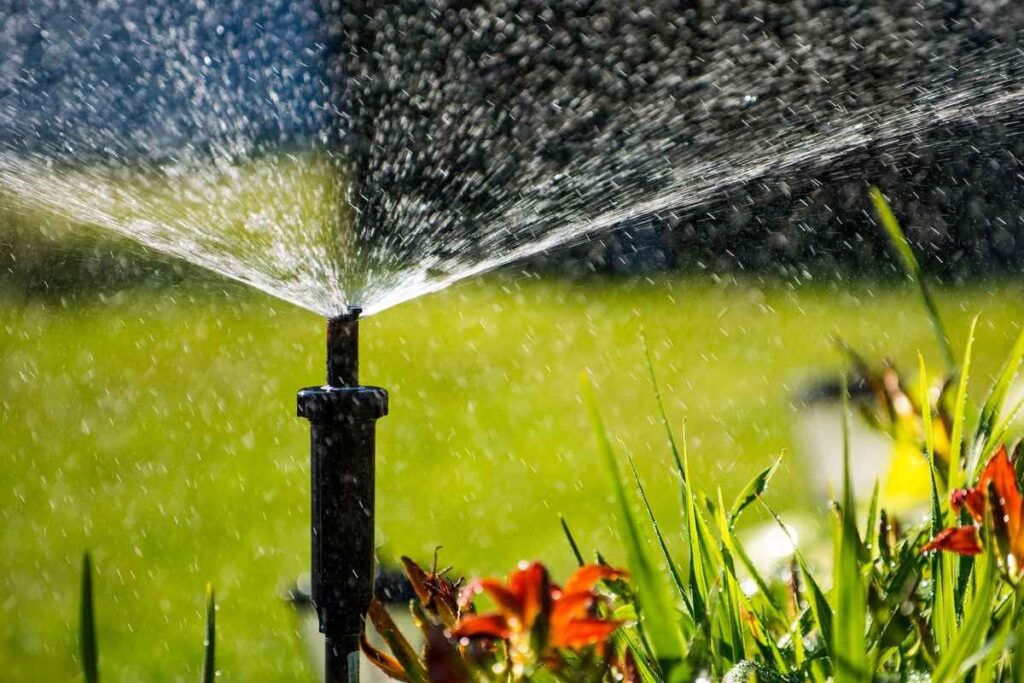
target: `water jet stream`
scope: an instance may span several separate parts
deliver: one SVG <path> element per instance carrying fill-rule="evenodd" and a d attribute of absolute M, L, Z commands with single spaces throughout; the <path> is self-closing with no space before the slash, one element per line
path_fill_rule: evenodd
<path fill-rule="evenodd" d="M 1002 128 L 1016 136 L 1024 100 L 1024 56 L 1011 40 L 1013 26 L 1024 26 L 1024 10 L 996 2 L 967 2 L 962 25 L 943 6 L 863 2 L 856 11 L 797 2 L 697 10 L 668 0 L 594 3 L 582 14 L 556 3 L 541 9 L 496 2 L 454 12 L 447 2 L 375 4 L 354 0 L 343 5 L 274 3 L 269 10 L 280 35 L 246 50 L 242 30 L 220 25 L 221 17 L 174 16 L 183 26 L 120 6 L 135 32 L 129 54 L 149 70 L 136 76 L 131 91 L 158 91 L 157 111 L 138 126 L 109 110 L 110 122 L 90 111 L 116 100 L 116 85 L 104 80 L 74 25 L 100 33 L 113 16 L 85 13 L 69 28 L 42 14 L 27 17 L 49 32 L 43 43 L 71 59 L 71 67 L 46 87 L 80 106 L 43 117 L 54 105 L 40 87 L 42 66 L 0 73 L 0 191 L 12 203 L 119 234 L 329 317 L 358 299 L 366 316 L 519 259 L 589 239 L 602 230 L 700 212 L 703 205 L 740 193 L 745 183 L 848 175 L 867 153 L 910 159 L 930 133 L 953 124 Z M 234 72 L 263 87 L 264 113 Z M 282 50 L 288 38 L 304 46 L 303 58 Z M 91 120 L 89 127 L 71 127 L 76 113 Z M 173 106 L 168 90 L 192 96 Z M 206 39 L 202 26 L 218 26 Z"/>

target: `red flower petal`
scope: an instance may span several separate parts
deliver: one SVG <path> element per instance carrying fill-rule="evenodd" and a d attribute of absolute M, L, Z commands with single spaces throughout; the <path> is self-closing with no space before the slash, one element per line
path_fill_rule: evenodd
<path fill-rule="evenodd" d="M 960 489 L 953 491 L 950 497 L 951 508 L 958 515 L 962 507 L 966 506 L 969 512 L 974 519 L 979 522 L 983 521 L 984 513 L 985 494 L 982 489 L 976 488 L 971 489 Z"/>
<path fill-rule="evenodd" d="M 499 614 L 486 614 L 488 615 L 471 616 L 461 621 L 452 631 L 452 635 L 459 638 L 487 637 L 506 640 L 511 636 L 512 631 L 505 617 Z"/>
<path fill-rule="evenodd" d="M 590 607 L 594 602 L 595 596 L 590 590 L 571 593 L 562 593 L 554 602 L 551 617 L 552 627 L 556 629 L 572 620 L 587 618 Z"/>
<path fill-rule="evenodd" d="M 992 456 L 985 468 L 979 481 L 978 488 L 987 491 L 990 482 L 999 500 L 1000 506 L 1005 515 L 1005 522 L 1011 539 L 1017 539 L 1020 534 L 1023 501 L 1018 485 L 1015 469 L 1009 459 L 1006 448 L 1002 446 L 997 453 Z"/>
<path fill-rule="evenodd" d="M 508 589 L 518 600 L 521 606 L 519 616 L 525 630 L 530 629 L 539 615 L 550 610 L 551 593 L 551 586 L 547 570 L 543 565 L 535 562 L 522 565 L 509 576 Z"/>
<path fill-rule="evenodd" d="M 520 597 L 507 588 L 500 580 L 492 578 L 486 578 L 473 581 L 465 587 L 460 598 L 460 604 L 464 606 L 470 604 L 474 595 L 484 591 L 494 602 L 500 612 L 507 616 L 522 620 L 523 605 Z"/>
<path fill-rule="evenodd" d="M 1001 446 L 997 452 L 990 458 L 983 470 L 976 488 L 983 490 L 987 489 L 988 482 L 992 482 L 1000 496 L 1007 500 L 1012 498 L 1019 499 L 1020 495 L 1017 484 L 1016 474 L 1005 447 Z"/>
<path fill-rule="evenodd" d="M 597 619 L 577 619 L 571 621 L 554 631 L 551 635 L 551 642 L 554 647 L 572 649 L 602 643 L 607 640 L 616 629 L 620 626 L 622 622 Z"/>
<path fill-rule="evenodd" d="M 946 529 L 941 532 L 930 542 L 922 548 L 922 552 L 930 552 L 938 550 L 951 552 L 963 555 L 976 555 L 981 553 L 982 549 L 976 526 L 966 526 Z"/>
<path fill-rule="evenodd" d="M 564 587 L 564 593 L 574 593 L 584 591 L 590 591 L 597 582 L 603 579 L 610 579 L 621 578 L 627 576 L 627 572 L 619 570 L 603 565 L 586 565 L 576 570 L 573 575 L 569 578 Z"/>

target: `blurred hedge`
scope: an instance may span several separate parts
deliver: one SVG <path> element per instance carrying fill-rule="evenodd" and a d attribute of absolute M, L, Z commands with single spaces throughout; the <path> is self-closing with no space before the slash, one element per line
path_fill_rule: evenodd
<path fill-rule="evenodd" d="M 58 218 L 18 210 L 6 205 L 0 205 L 0 288 L 27 296 L 59 298 L 77 294 L 113 293 L 133 286 L 161 286 L 178 282 L 195 269 L 121 238 L 76 226 Z"/>

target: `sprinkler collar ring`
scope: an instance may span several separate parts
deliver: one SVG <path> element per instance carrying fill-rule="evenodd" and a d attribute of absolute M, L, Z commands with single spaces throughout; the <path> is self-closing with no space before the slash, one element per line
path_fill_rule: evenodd
<path fill-rule="evenodd" d="M 383 388 L 360 386 L 352 387 L 338 387 L 326 386 L 304 388 L 298 392 L 298 416 L 316 422 L 375 420 L 388 415 L 388 394 Z"/>

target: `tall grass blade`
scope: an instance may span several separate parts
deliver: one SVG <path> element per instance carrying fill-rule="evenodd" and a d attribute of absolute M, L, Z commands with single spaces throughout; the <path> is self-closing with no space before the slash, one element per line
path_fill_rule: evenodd
<path fill-rule="evenodd" d="M 934 330 L 948 368 L 952 371 L 956 366 L 956 358 L 952 347 L 951 340 L 923 275 L 922 270 L 910 244 L 882 192 L 876 187 L 871 187 L 869 194 L 877 216 L 890 241 L 902 262 L 908 276 L 917 286 L 922 300 Z"/>
<path fill-rule="evenodd" d="M 730 648 L 729 661 L 733 662 L 747 658 L 744 635 L 744 617 L 740 602 L 742 593 L 738 583 L 735 567 L 727 548 L 724 543 L 720 551 L 722 555 L 722 568 L 720 581 L 723 587 L 721 598 L 723 608 L 721 614 L 721 638 Z M 717 492 L 716 514 L 720 536 L 724 539 L 728 533 L 729 524 L 725 514 L 725 507 L 720 487 Z"/>
<path fill-rule="evenodd" d="M 1008 619 L 1003 619 L 1000 623 L 996 633 L 984 643 L 982 647 L 968 658 L 961 666 L 961 672 L 972 672 L 973 683 L 995 683 L 1000 680 L 997 671 L 1009 645 L 1013 640 L 1012 628 L 1013 622 Z"/>
<path fill-rule="evenodd" d="M 863 537 L 865 543 L 869 543 L 879 532 L 878 522 L 879 506 L 880 482 L 876 477 L 874 485 L 865 525 L 865 531 Z M 878 537 L 879 543 L 875 543 L 869 554 L 870 559 L 876 557 L 881 547 L 881 536 Z"/>
<path fill-rule="evenodd" d="M 796 541 L 775 510 L 762 499 L 762 504 L 786 536 L 794 549 L 794 555 L 810 598 L 809 602 L 811 613 L 818 628 L 823 643 L 830 654 L 833 648 L 833 625 L 834 617 L 832 608 L 824 593 L 815 579 Z"/>
<path fill-rule="evenodd" d="M 619 469 L 613 447 L 610 443 L 589 377 L 584 373 L 581 377 L 583 394 L 604 466 L 611 480 L 617 509 L 625 539 L 628 562 L 637 590 L 641 618 L 645 622 L 644 631 L 663 670 L 669 671 L 685 654 L 685 643 L 674 601 L 648 550 L 633 512 Z"/>
<path fill-rule="evenodd" d="M 571 532 L 564 516 L 559 515 L 561 526 L 579 567 L 580 566 L 584 566 L 585 561 Z"/>
<path fill-rule="evenodd" d="M 206 623 L 204 647 L 203 683 L 213 683 L 216 678 L 215 650 L 216 646 L 216 610 L 215 593 L 212 585 L 208 584 L 206 590 Z"/>
<path fill-rule="evenodd" d="M 835 679 L 838 683 L 871 681 L 865 640 L 867 591 L 860 569 L 861 544 L 856 519 L 856 506 L 850 467 L 850 447 L 849 398 L 844 374 L 842 388 L 843 436 L 843 488 L 841 513 L 837 529 L 833 592 L 835 603 L 836 626 L 834 631 L 833 660 Z"/>
<path fill-rule="evenodd" d="M 726 548 L 734 557 L 738 558 L 750 577 L 755 583 L 766 604 L 774 617 L 780 621 L 785 621 L 786 617 L 784 608 L 779 602 L 777 597 L 753 562 L 742 544 L 736 536 L 734 531 L 730 529 L 722 538 Z"/>
<path fill-rule="evenodd" d="M 711 531 L 702 515 L 697 493 L 692 489 L 686 436 L 684 431 L 683 440 L 681 477 L 684 515 L 690 552 L 690 591 L 696 621 L 706 623 L 710 629 L 712 611 L 710 607 L 712 588 L 717 579 L 722 562 L 721 556 L 714 553 L 715 546 Z"/>
<path fill-rule="evenodd" d="M 82 662 L 82 669 L 86 683 L 98 683 L 99 679 L 98 658 L 98 646 L 96 634 L 92 572 L 92 563 L 90 554 L 85 552 L 82 559 L 79 632 L 80 651 Z"/>
<path fill-rule="evenodd" d="M 955 635 L 957 627 L 957 618 L 955 600 L 955 589 L 957 581 L 957 566 L 955 558 L 945 553 L 934 553 L 930 559 L 932 574 L 931 602 L 932 612 L 931 624 L 937 651 L 941 654 L 949 648 Z M 934 539 L 946 526 L 938 491 L 934 453 L 934 436 L 930 402 L 928 398 L 929 383 L 926 365 L 923 356 L 919 353 L 918 358 L 919 392 L 921 397 L 921 410 L 927 460 L 929 465 L 930 485 L 930 535 Z"/>
<path fill-rule="evenodd" d="M 670 552 L 637 471 L 631 454 L 627 451 L 626 456 L 637 490 L 647 513 L 670 576 L 679 596 L 685 605 L 691 617 L 693 617 L 693 608 L 688 597 L 681 574 Z"/>
<path fill-rule="evenodd" d="M 659 412 L 660 419 L 665 430 L 670 449 L 676 464 L 678 470 L 681 476 L 684 469 L 679 448 L 675 440 L 665 409 L 654 369 L 646 334 L 641 331 L 647 366 L 650 378 Z"/>
<path fill-rule="evenodd" d="M 1019 596 L 1011 618 L 1016 625 L 1013 651 L 1010 663 L 1010 671 L 1009 680 L 1014 681 L 1024 681 L 1024 616 L 1021 612 L 1020 599 Z"/>
<path fill-rule="evenodd" d="M 734 528 L 739 517 L 744 510 L 764 494 L 772 478 L 778 469 L 782 461 L 781 455 L 773 464 L 756 475 L 744 488 L 737 497 L 730 510 L 728 524 L 730 528 Z"/>
<path fill-rule="evenodd" d="M 628 649 L 632 655 L 640 683 L 664 683 L 664 679 L 659 674 L 654 663 L 648 659 L 648 654 L 640 635 L 636 630 L 628 628 L 619 628 L 613 636 L 619 650 L 624 651 Z M 628 621 L 631 615 L 619 613 L 614 613 L 612 618 L 621 619 Z M 688 680 L 682 674 L 678 666 L 676 673 L 680 680 Z"/>
<path fill-rule="evenodd" d="M 966 470 L 975 476 L 978 469 L 984 461 L 983 457 L 992 445 L 991 440 L 1011 385 L 1024 359 L 1024 327 L 1016 338 L 1014 345 L 992 387 L 980 413 L 978 424 L 976 429 L 971 460 Z"/>
<path fill-rule="evenodd" d="M 967 404 L 967 394 L 973 346 L 978 318 L 976 315 L 971 323 L 960 374 L 955 400 L 950 446 L 949 467 L 947 482 L 950 491 L 955 490 L 963 485 L 964 477 L 963 465 L 961 461 L 961 455 L 963 451 Z"/>
<path fill-rule="evenodd" d="M 977 462 L 983 463 L 987 461 L 998 445 L 1003 444 L 1010 429 L 1020 416 L 1024 408 L 1024 398 L 1016 401 L 1011 409 L 1004 411 L 1004 415 L 1000 418 L 988 440 L 987 446 L 981 451 L 981 455 Z"/>
<path fill-rule="evenodd" d="M 942 656 L 936 666 L 931 679 L 933 683 L 951 683 L 959 679 L 963 672 L 965 662 L 982 646 L 992 619 L 992 602 L 996 592 L 997 580 L 996 561 L 990 549 L 978 556 L 975 571 L 976 577 L 974 594 L 965 612 L 961 626 L 950 647 Z M 993 543 L 987 542 L 985 547 L 990 548 Z"/>

